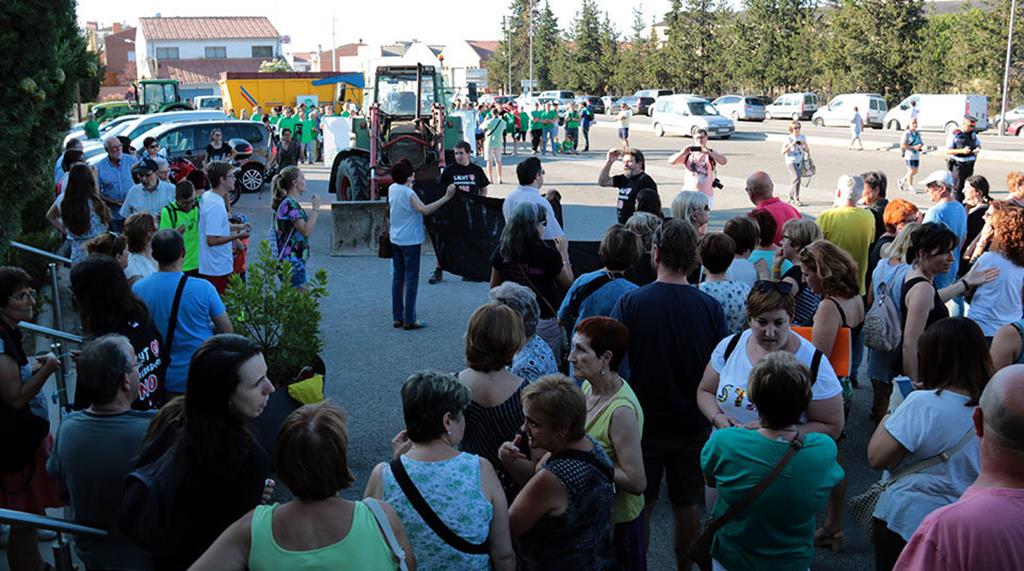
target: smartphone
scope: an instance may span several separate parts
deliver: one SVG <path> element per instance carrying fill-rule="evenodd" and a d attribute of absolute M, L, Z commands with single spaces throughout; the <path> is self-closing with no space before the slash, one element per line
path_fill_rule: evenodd
<path fill-rule="evenodd" d="M 688 149 L 692 152 L 700 152 L 702 148 L 700 145 L 691 145 Z"/>
<path fill-rule="evenodd" d="M 532 459 L 529 437 L 525 431 L 520 430 L 516 432 L 520 437 L 520 439 L 518 447 L 520 452 L 528 459 Z"/>

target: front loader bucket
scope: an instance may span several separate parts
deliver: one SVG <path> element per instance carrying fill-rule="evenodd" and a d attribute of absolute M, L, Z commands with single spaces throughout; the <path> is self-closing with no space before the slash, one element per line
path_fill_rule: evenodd
<path fill-rule="evenodd" d="M 376 255 L 378 250 L 378 237 L 388 229 L 386 219 L 388 203 L 382 199 L 377 201 L 352 201 L 334 202 L 331 206 L 333 217 L 330 255 L 335 256 L 351 256 Z"/>

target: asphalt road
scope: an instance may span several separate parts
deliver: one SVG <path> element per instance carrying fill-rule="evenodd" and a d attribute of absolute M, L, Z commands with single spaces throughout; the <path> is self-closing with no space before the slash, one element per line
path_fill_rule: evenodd
<path fill-rule="evenodd" d="M 350 419 L 350 465 L 358 480 L 346 495 L 358 498 L 374 465 L 390 456 L 390 438 L 403 427 L 399 387 L 409 373 L 422 369 L 457 371 L 464 366 L 464 328 L 472 311 L 487 300 L 487 284 L 465 282 L 449 274 L 441 285 L 428 285 L 426 280 L 434 265 L 432 256 L 423 256 L 418 303 L 418 315 L 429 324 L 425 329 L 406 333 L 390 326 L 389 262 L 370 257 L 329 257 L 330 218 L 322 217 L 313 239 L 312 268 L 325 267 L 330 277 L 330 295 L 322 304 L 322 331 L 326 344 L 324 356 L 328 369 L 328 398 L 347 409 Z M 598 240 L 607 226 L 615 221 L 615 190 L 597 187 L 597 174 L 604 161 L 605 151 L 594 151 L 585 155 L 544 160 L 549 188 L 557 188 L 562 194 L 569 239 Z M 730 159 L 718 172 L 726 188 L 716 196 L 712 225 L 719 226 L 729 217 L 746 212 L 751 207 L 742 188 L 747 173 L 762 169 L 781 182 L 785 173 L 779 152 L 781 144 L 767 140 L 751 126 L 743 124 L 740 133 L 729 140 L 710 143 Z M 902 162 L 897 151 L 850 151 L 820 143 L 812 145 L 819 173 L 803 193 L 806 214 L 815 215 L 830 205 L 833 185 L 838 175 L 882 168 L 893 182 L 902 172 Z M 866 446 L 874 427 L 867 421 L 871 387 L 865 382 L 855 392 L 853 411 L 847 425 L 847 438 L 842 444 L 851 495 L 865 490 L 880 474 L 866 466 Z M 635 128 L 630 144 L 646 151 L 649 171 L 658 182 L 663 202 L 668 207 L 682 180 L 680 171 L 667 165 L 667 157 L 690 141 L 684 137 L 661 138 Z M 873 565 L 872 551 L 856 524 L 847 517 L 843 526 L 849 542 L 841 554 L 818 550 L 811 568 L 818 570 L 870 569 Z M 671 518 L 663 501 L 653 522 L 649 560 L 652 569 L 672 569 Z M 259 199 L 253 195 L 244 196 L 237 207 L 252 219 L 256 236 L 263 236 L 270 219 L 269 194 Z M 979 162 L 978 173 L 989 176 L 995 189 L 1005 189 L 1005 175 L 1016 164 L 993 161 Z M 305 167 L 311 191 L 324 197 L 329 172 L 320 166 Z M 505 158 L 504 185 L 491 185 L 492 196 L 503 196 L 513 189 L 514 165 L 522 156 Z M 617 144 L 614 129 L 598 126 L 591 131 L 593 149 L 606 149 Z M 942 167 L 942 159 L 935 155 L 924 155 L 922 173 Z M 889 196 L 903 196 L 924 207 L 928 204 L 925 196 L 902 193 L 894 188 Z M 824 129 L 824 135 L 845 135 L 845 131 Z M 782 194 L 786 185 L 777 183 Z"/>

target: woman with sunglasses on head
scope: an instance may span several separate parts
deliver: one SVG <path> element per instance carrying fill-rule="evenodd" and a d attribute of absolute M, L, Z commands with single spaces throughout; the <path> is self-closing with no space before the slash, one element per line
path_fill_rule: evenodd
<path fill-rule="evenodd" d="M 933 282 L 935 276 L 949 271 L 959 243 L 957 236 L 943 224 L 930 222 L 923 224 L 911 234 L 911 243 L 905 259 L 913 266 L 904 279 L 899 306 L 902 320 L 903 334 L 901 353 L 901 372 L 907 376 L 916 384 L 920 381 L 918 371 L 919 367 L 918 344 L 922 333 L 933 323 L 950 315 L 945 303 L 956 296 L 965 294 L 968 290 L 992 281 L 999 275 L 999 268 L 992 267 L 984 270 L 974 267 L 964 276 L 941 290 L 936 289 Z"/>
<path fill-rule="evenodd" d="M 725 337 L 716 347 L 706 368 L 697 395 L 698 407 L 716 429 L 739 426 L 755 429 L 760 426 L 756 408 L 747 395 L 747 380 L 754 365 L 771 352 L 786 350 L 817 374 L 812 380 L 812 397 L 800 426 L 802 432 L 818 432 L 837 438 L 843 430 L 844 422 L 841 385 L 830 363 L 811 343 L 791 330 L 795 302 L 791 293 L 792 286 L 784 282 L 757 281 L 747 299 L 747 310 L 750 328 L 740 333 Z"/>

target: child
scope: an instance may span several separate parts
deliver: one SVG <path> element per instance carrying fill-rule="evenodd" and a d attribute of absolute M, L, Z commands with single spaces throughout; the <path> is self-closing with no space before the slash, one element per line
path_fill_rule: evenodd
<path fill-rule="evenodd" d="M 746 300 L 751 288 L 746 283 L 727 279 L 726 273 L 734 258 L 735 246 L 732 237 L 720 232 L 711 232 L 706 234 L 699 247 L 699 254 L 704 270 L 704 279 L 699 285 L 700 290 L 716 299 L 722 305 L 730 335 L 743 331 L 747 327 Z"/>

